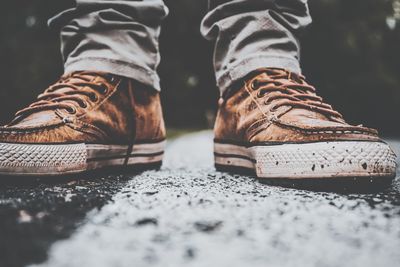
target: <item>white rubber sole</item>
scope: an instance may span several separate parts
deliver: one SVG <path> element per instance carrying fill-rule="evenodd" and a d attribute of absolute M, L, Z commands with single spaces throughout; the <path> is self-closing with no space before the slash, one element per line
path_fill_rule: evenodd
<path fill-rule="evenodd" d="M 214 145 L 215 164 L 218 169 L 226 170 L 240 168 L 250 169 L 256 173 L 257 177 L 262 178 L 286 178 L 290 179 L 323 178 L 364 177 L 394 177 L 396 173 L 396 156 L 387 144 L 380 142 L 356 141 L 340 141 L 336 142 L 322 142 L 298 144 L 291 144 L 252 146 L 249 147 L 231 144 L 219 143 L 215 142 Z"/>
<path fill-rule="evenodd" d="M 134 145 L 129 157 L 127 157 L 128 145 L 116 145 L 86 144 L 82 143 L 76 144 L 48 144 L 24 144 L 0 143 L 0 175 L 31 176 L 52 176 L 79 173 L 109 167 L 131 167 L 140 166 L 145 168 L 147 166 L 161 165 L 166 141 L 162 141 L 155 143 L 142 143 Z"/>

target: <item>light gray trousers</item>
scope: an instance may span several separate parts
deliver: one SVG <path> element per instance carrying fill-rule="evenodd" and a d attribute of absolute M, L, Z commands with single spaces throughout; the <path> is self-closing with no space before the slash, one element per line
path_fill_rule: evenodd
<path fill-rule="evenodd" d="M 160 89 L 159 79 L 156 70 L 160 60 L 158 39 L 162 20 L 168 15 L 168 9 L 161 0 L 76 0 L 75 7 L 64 11 L 48 21 L 50 26 L 60 30 L 62 52 L 66 73 L 81 70 L 105 71 L 135 79 L 158 90 Z M 209 0 L 209 10 L 201 24 L 201 32 L 203 36 L 215 44 L 213 61 L 218 86 L 222 93 L 236 81 L 258 68 L 269 67 L 285 68 L 297 73 L 301 72 L 299 64 L 300 48 L 298 37 L 301 32 L 311 21 L 307 4 L 307 0 Z"/>

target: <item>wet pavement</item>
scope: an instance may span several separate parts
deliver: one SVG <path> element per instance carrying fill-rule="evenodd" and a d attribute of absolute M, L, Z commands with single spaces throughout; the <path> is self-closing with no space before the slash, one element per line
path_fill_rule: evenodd
<path fill-rule="evenodd" d="M 169 143 L 164 164 L 161 171 L 148 171 L 142 174 L 102 175 L 83 181 L 70 180 L 41 182 L 33 181 L 16 184 L 5 183 L 0 186 L 0 266 L 99 266 L 313 266 L 400 266 L 400 178 L 396 179 L 388 188 L 367 193 L 335 193 L 293 189 L 262 184 L 251 177 L 216 172 L 212 165 L 212 133 L 207 131 L 180 137 Z M 390 142 L 399 155 L 400 142 Z"/>

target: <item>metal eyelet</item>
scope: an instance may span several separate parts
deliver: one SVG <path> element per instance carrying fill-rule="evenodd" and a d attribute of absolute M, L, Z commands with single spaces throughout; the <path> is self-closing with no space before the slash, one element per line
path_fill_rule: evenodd
<path fill-rule="evenodd" d="M 85 102 L 83 102 L 79 104 L 81 108 L 87 108 L 88 106 L 87 102 L 83 101 Z"/>
<path fill-rule="evenodd" d="M 261 91 L 258 91 L 256 96 L 258 97 L 256 98 L 260 98 L 264 97 L 265 94 L 260 90 Z"/>
<path fill-rule="evenodd" d="M 97 94 L 93 93 L 89 96 L 89 97 L 91 101 L 96 102 L 97 102 L 99 98 L 98 98 Z"/>
<path fill-rule="evenodd" d="M 278 109 L 274 106 L 270 108 L 270 112 L 276 112 L 277 110 Z"/>
<path fill-rule="evenodd" d="M 75 107 L 71 106 L 67 108 L 66 107 L 66 111 L 70 114 L 76 114 L 77 111 Z"/>
<path fill-rule="evenodd" d="M 252 81 L 250 85 L 250 88 L 253 90 L 257 90 L 259 87 L 259 81 L 256 79 Z"/>
<path fill-rule="evenodd" d="M 109 89 L 105 84 L 102 84 L 101 86 L 102 90 L 101 93 L 103 94 L 107 94 Z"/>

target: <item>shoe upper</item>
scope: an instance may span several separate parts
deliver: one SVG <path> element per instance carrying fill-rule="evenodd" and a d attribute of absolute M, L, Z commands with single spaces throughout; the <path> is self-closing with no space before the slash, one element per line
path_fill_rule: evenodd
<path fill-rule="evenodd" d="M 365 140 L 375 141 L 379 140 L 377 131 L 360 125 L 356 126 L 346 123 L 341 114 L 333 109 L 329 104 L 324 103 L 322 98 L 317 95 L 314 87 L 307 83 L 304 76 L 298 75 L 282 69 L 263 69 L 251 74 L 242 87 L 237 90 L 231 90 L 225 98 L 220 100 L 219 110 L 215 126 L 215 139 L 221 141 L 260 143 L 314 142 L 318 141 Z"/>
<path fill-rule="evenodd" d="M 159 95 L 157 91 L 147 88 L 133 80 L 106 73 L 90 72 L 81 71 L 69 74 L 64 76 L 56 83 L 51 86 L 38 96 L 37 100 L 29 106 L 17 112 L 14 119 L 7 125 L 0 127 L 0 142 L 15 143 L 71 143 L 128 144 L 143 140 L 161 140 L 165 138 L 165 130 Z"/>

